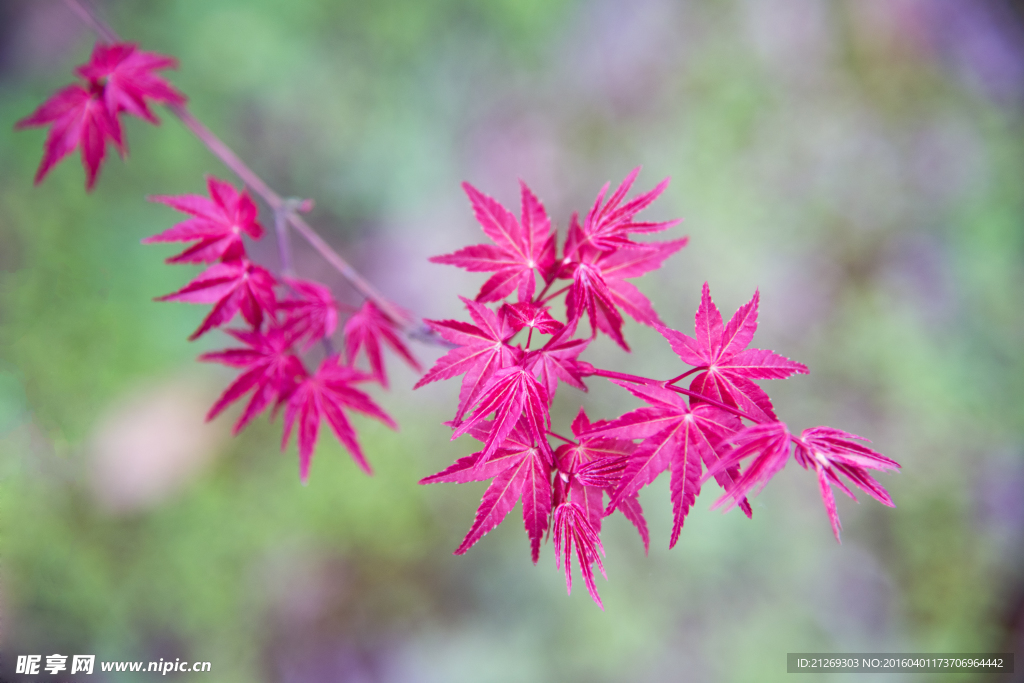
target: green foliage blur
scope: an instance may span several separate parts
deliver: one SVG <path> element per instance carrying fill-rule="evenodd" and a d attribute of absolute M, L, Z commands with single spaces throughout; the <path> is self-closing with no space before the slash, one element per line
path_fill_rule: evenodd
<path fill-rule="evenodd" d="M 206 426 L 203 415 L 233 376 L 226 368 L 194 363 L 198 353 L 230 345 L 221 332 L 187 343 L 205 307 L 151 301 L 182 286 L 199 268 L 163 265 L 172 249 L 139 244 L 180 217 L 145 196 L 202 192 L 204 173 L 237 180 L 167 112 L 160 127 L 128 121 L 129 158 L 108 157 L 95 190 L 87 195 L 77 152 L 33 188 L 45 132 L 12 130 L 87 59 L 94 37 L 58 0 L 7 0 L 0 13 L 0 441 L 0 674 L 21 654 L 95 654 L 98 660 L 206 660 L 213 674 L 174 674 L 185 681 L 785 681 L 786 652 L 1009 652 L 1024 656 L 1024 135 L 1024 24 L 1013 2 L 846 0 L 598 0 L 388 0 L 380 2 L 225 0 L 100 3 L 98 10 L 124 38 L 181 61 L 170 77 L 198 116 L 282 194 L 316 199 L 310 222 L 396 302 L 426 317 L 456 317 L 482 278 L 425 261 L 480 239 L 459 183 L 465 180 L 514 207 L 519 177 L 533 188 L 563 231 L 572 211 L 586 211 L 600 186 L 643 164 L 638 189 L 671 175 L 672 186 L 649 213 L 653 220 L 682 216 L 690 246 L 640 283 L 667 324 L 688 332 L 704 280 L 726 316 L 761 288 L 761 325 L 754 344 L 806 363 L 812 374 L 765 386 L 793 430 L 823 424 L 865 435 L 904 471 L 880 477 L 898 508 L 839 500 L 844 543 L 835 544 L 812 475 L 791 464 L 754 502 L 754 519 L 708 511 L 716 492 L 705 491 L 671 552 L 668 483 L 661 479 L 640 496 L 653 530 L 650 556 L 621 516 L 607 520 L 604 612 L 591 603 L 578 577 L 569 598 L 548 543 L 534 568 L 517 510 L 464 557 L 452 557 L 485 487 L 416 484 L 473 447 L 449 440 L 457 381 L 411 391 L 416 375 L 391 357 L 392 390 L 374 393 L 402 430 L 356 421 L 375 476 L 365 477 L 327 431 L 320 439 L 308 487 L 300 485 L 294 444 L 280 452 L 280 420 L 260 419 L 236 438 L 228 433 L 237 410 Z M 632 356 L 598 342 L 585 358 L 602 367 L 663 378 L 678 374 L 679 361 L 656 332 L 628 324 Z M 581 403 L 596 420 L 636 407 L 618 388 L 592 381 L 590 393 L 560 392 L 554 429 L 564 431 Z M 355 304 L 359 300 L 313 251 L 295 242 L 299 270 Z M 253 247 L 256 260 L 278 267 L 271 239 Z M 149 680 L 153 674 L 105 674 L 95 680 Z M 415 353 L 429 365 L 442 350 L 420 344 Z"/>

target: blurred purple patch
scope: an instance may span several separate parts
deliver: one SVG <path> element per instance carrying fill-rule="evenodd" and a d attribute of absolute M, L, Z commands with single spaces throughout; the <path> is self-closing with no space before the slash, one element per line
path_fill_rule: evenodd
<path fill-rule="evenodd" d="M 930 31 L 939 58 L 966 84 L 1002 104 L 1016 103 L 1024 98 L 1024 26 L 1020 12 L 1009 0 L 930 0 L 918 4 Z"/>

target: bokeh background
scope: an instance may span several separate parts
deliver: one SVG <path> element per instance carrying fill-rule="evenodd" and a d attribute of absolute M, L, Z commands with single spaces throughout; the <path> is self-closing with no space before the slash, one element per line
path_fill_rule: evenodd
<path fill-rule="evenodd" d="M 654 535 L 649 557 L 623 517 L 607 521 L 603 613 L 579 585 L 569 598 L 548 543 L 534 568 L 517 512 L 462 558 L 450 554 L 468 528 L 485 485 L 416 485 L 473 446 L 448 439 L 458 382 L 411 391 L 416 375 L 392 358 L 393 389 L 374 394 L 403 427 L 398 434 L 359 420 L 360 436 L 377 473 L 366 478 L 329 434 L 320 441 L 308 487 L 299 483 L 295 448 L 279 452 L 280 424 L 263 419 L 232 439 L 230 415 L 204 426 L 204 412 L 232 378 L 229 370 L 193 361 L 200 352 L 229 345 L 221 332 L 187 343 L 206 307 L 152 302 L 185 283 L 198 269 L 161 263 L 173 250 L 138 243 L 179 219 L 145 195 L 201 192 L 204 174 L 229 174 L 169 113 L 159 128 L 128 120 L 129 158 L 108 160 L 95 191 L 86 195 L 77 153 L 33 188 L 45 132 L 11 130 L 87 59 L 94 36 L 57 0 L 5 0 L 0 5 L 0 662 L 7 674 L 15 654 L 93 653 L 101 660 L 209 660 L 214 672 L 173 677 L 231 682 L 785 681 L 786 652 L 1015 652 L 1024 671 L 1024 311 L 1024 16 L 1019 2 L 988 0 L 431 0 L 343 1 L 195 0 L 101 3 L 98 9 L 122 35 L 182 62 L 172 77 L 198 115 L 283 194 L 315 198 L 314 225 L 396 302 L 426 317 L 460 316 L 458 295 L 473 295 L 483 278 L 425 260 L 481 239 L 459 184 L 464 179 L 513 206 L 520 177 L 536 190 L 563 231 L 573 210 L 587 210 L 599 186 L 641 164 L 643 190 L 670 175 L 672 186 L 648 213 L 653 220 L 682 216 L 691 245 L 640 284 L 669 325 L 689 330 L 705 279 L 727 316 L 759 287 L 763 300 L 756 344 L 807 363 L 813 373 L 766 387 L 794 430 L 823 423 L 867 436 L 904 471 L 880 477 L 899 507 L 839 500 L 844 543 L 835 543 L 812 475 L 790 464 L 754 502 L 754 519 L 709 511 L 713 490 L 700 497 L 675 550 L 667 550 L 671 509 L 664 479 L 641 495 Z M 652 330 L 627 325 L 633 355 L 597 343 L 585 358 L 606 367 L 664 378 L 677 374 L 678 359 Z M 636 405 L 617 387 L 594 381 L 588 395 L 563 388 L 555 416 L 563 428 L 582 403 L 594 417 L 611 417 Z M 313 252 L 295 243 L 301 271 L 356 299 Z M 270 240 L 254 249 L 263 264 L 278 265 Z M 148 680 L 153 676 L 97 674 L 88 680 Z M 417 344 L 418 357 L 431 364 L 441 349 Z"/>

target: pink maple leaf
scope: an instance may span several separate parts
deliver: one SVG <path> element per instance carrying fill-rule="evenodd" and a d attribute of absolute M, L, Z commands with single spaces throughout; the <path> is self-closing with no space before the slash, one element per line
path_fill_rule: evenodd
<path fill-rule="evenodd" d="M 276 302 L 273 289 L 276 283 L 270 272 L 244 258 L 210 266 L 191 282 L 177 292 L 156 299 L 162 301 L 177 301 L 214 305 L 212 310 L 189 339 L 194 340 L 212 328 L 228 323 L 239 311 L 254 328 L 259 328 L 266 313 L 274 313 Z"/>
<path fill-rule="evenodd" d="M 629 173 L 612 196 L 602 205 L 606 193 L 610 185 L 606 183 L 599 192 L 593 206 L 587 215 L 582 226 L 578 226 L 576 216 L 572 217 L 577 226 L 575 230 L 571 229 L 567 238 L 566 248 L 567 260 L 579 249 L 586 245 L 605 252 L 636 244 L 628 239 L 629 233 L 648 233 L 664 230 L 679 223 L 679 219 L 661 222 L 634 222 L 635 215 L 648 206 L 668 187 L 669 179 L 665 179 L 652 190 L 636 197 L 622 205 L 622 203 L 639 173 L 640 166 Z"/>
<path fill-rule="evenodd" d="M 662 387 L 653 385 L 635 386 L 613 380 L 650 405 L 630 412 L 613 421 L 596 424 L 588 434 L 643 440 L 631 456 L 608 506 L 609 513 L 617 507 L 623 499 L 633 496 L 667 469 L 671 471 L 670 487 L 673 504 L 674 524 L 669 547 L 675 545 L 687 514 L 700 491 L 702 467 L 715 468 L 718 464 L 723 441 L 742 427 L 737 417 L 704 402 L 691 406 L 680 394 Z M 732 468 L 715 469 L 717 482 L 728 491 L 734 490 L 733 479 L 737 471 Z M 747 515 L 752 513 L 745 500 L 740 503 Z"/>
<path fill-rule="evenodd" d="M 463 183 L 463 187 L 470 199 L 477 219 L 485 233 L 495 244 L 470 246 L 450 254 L 432 257 L 431 262 L 458 266 L 473 272 L 496 272 L 484 285 L 476 298 L 480 302 L 498 301 L 518 289 L 520 301 L 528 301 L 533 298 L 536 271 L 546 280 L 550 279 L 555 260 L 555 235 L 544 207 L 525 184 L 521 182 L 522 212 L 521 222 L 498 202 L 467 183 Z"/>
<path fill-rule="evenodd" d="M 483 454 L 482 450 L 461 458 L 444 470 L 420 480 L 419 484 L 426 484 L 446 482 L 453 483 L 464 483 L 490 479 L 506 469 L 520 457 L 536 448 L 535 441 L 522 418 L 519 423 L 513 428 L 492 455 L 481 462 Z M 469 432 L 475 438 L 485 443 L 489 440 L 489 436 L 494 421 L 485 421 L 474 426 Z"/>
<path fill-rule="evenodd" d="M 603 576 L 604 571 L 600 556 L 604 553 L 600 538 L 589 522 L 586 513 L 575 502 L 566 502 L 557 506 L 553 514 L 554 538 L 556 561 L 556 567 L 564 567 L 566 577 L 567 591 L 571 595 L 572 579 L 571 562 L 573 546 L 575 546 L 578 563 L 590 596 L 603 611 L 603 606 L 595 584 L 592 567 L 596 563 Z"/>
<path fill-rule="evenodd" d="M 586 313 L 590 321 L 593 336 L 599 328 L 609 334 L 622 348 L 629 350 L 621 332 L 623 319 L 616 306 L 614 297 L 599 267 L 592 263 L 577 263 L 573 273 L 573 282 L 566 297 L 567 315 L 570 321 L 569 325 L 573 330 Z"/>
<path fill-rule="evenodd" d="M 626 281 L 627 278 L 639 277 L 662 266 L 664 260 L 684 247 L 689 239 L 685 237 L 677 240 L 636 245 L 601 254 L 595 261 L 595 266 L 600 269 L 613 301 L 617 307 L 641 323 L 652 326 L 662 323 L 648 300 L 633 284 Z M 609 330 L 602 329 L 605 333 L 610 334 Z"/>
<path fill-rule="evenodd" d="M 586 514 L 588 521 L 595 532 L 600 533 L 605 512 L 604 494 L 612 495 L 617 487 L 630 456 L 636 449 L 636 444 L 629 440 L 591 436 L 587 433 L 593 428 L 582 407 L 570 428 L 579 441 L 560 445 L 555 453 L 559 474 L 555 482 L 556 505 L 568 499 L 574 501 Z M 636 528 L 643 542 L 646 554 L 649 547 L 649 533 L 637 495 L 632 495 L 621 501 L 616 509 L 622 512 Z"/>
<path fill-rule="evenodd" d="M 553 318 L 550 314 L 548 306 L 539 306 L 529 302 L 523 302 L 512 304 L 504 304 L 500 311 L 505 315 L 509 323 L 517 332 L 526 327 L 544 334 L 554 334 L 564 327 L 563 323 Z"/>
<path fill-rule="evenodd" d="M 344 328 L 347 357 L 352 364 L 360 349 L 364 349 L 373 375 L 384 387 L 389 386 L 382 358 L 381 347 L 382 342 L 396 352 L 415 370 L 421 371 L 421 366 L 399 336 L 400 330 L 393 320 L 380 311 L 374 303 L 367 299 L 359 311 L 349 318 Z"/>
<path fill-rule="evenodd" d="M 338 326 L 338 305 L 328 287 L 318 283 L 297 278 L 285 278 L 286 284 L 291 288 L 293 296 L 277 303 L 277 310 L 283 312 L 282 327 L 293 341 L 305 339 L 303 351 L 307 351 L 320 340 L 333 334 Z"/>
<path fill-rule="evenodd" d="M 856 442 L 855 440 L 868 441 L 862 437 L 829 427 L 817 427 L 804 430 L 799 438 L 792 438 L 794 445 L 794 459 L 805 469 L 813 468 L 818 476 L 821 495 L 835 535 L 839 542 L 841 526 L 831 488 L 833 484 L 856 501 L 853 492 L 839 480 L 838 474 L 843 474 L 866 493 L 885 505 L 895 507 L 887 491 L 867 473 L 868 468 L 886 471 L 898 470 L 900 466 L 897 462 Z"/>
<path fill-rule="evenodd" d="M 454 554 L 463 554 L 486 534 L 499 525 L 519 500 L 523 502 L 524 525 L 531 542 L 532 562 L 538 562 L 540 544 L 548 528 L 551 508 L 551 464 L 546 445 L 537 440 L 527 421 L 524 417 L 503 439 L 500 446 L 489 457 L 483 451 L 461 458 L 443 471 L 421 480 L 421 484 L 444 482 L 462 483 L 493 478 L 481 501 L 472 526 Z M 489 442 L 496 425 L 494 421 L 477 425 L 469 431 L 478 440 Z"/>
<path fill-rule="evenodd" d="M 109 44 L 97 43 L 88 63 L 77 68 L 76 73 L 83 78 L 103 85 L 103 97 L 112 115 L 123 111 L 157 125 L 158 120 L 149 109 L 147 99 L 164 104 L 184 104 L 187 98 L 164 79 L 152 72 L 168 68 L 177 68 L 177 59 L 140 50 L 136 44 L 126 43 Z"/>
<path fill-rule="evenodd" d="M 220 260 L 229 261 L 243 258 L 246 254 L 241 234 L 247 234 L 254 239 L 260 239 L 265 232 L 257 219 L 258 209 L 246 191 L 238 192 L 228 183 L 211 176 L 206 179 L 210 199 L 199 195 L 151 196 L 148 200 L 165 204 L 192 217 L 161 233 L 142 240 L 143 244 L 180 241 L 197 241 L 182 253 L 167 259 L 167 263 L 208 263 Z"/>
<path fill-rule="evenodd" d="M 524 417 L 531 436 L 546 450 L 550 449 L 545 438 L 550 426 L 549 397 L 545 389 L 528 369 L 521 364 L 495 371 L 481 393 L 478 405 L 472 415 L 455 429 L 452 440 L 467 432 L 490 415 L 494 413 L 494 421 L 488 437 L 487 445 L 480 460 L 485 461 L 497 450 L 519 421 Z"/>
<path fill-rule="evenodd" d="M 516 331 L 504 317 L 500 316 L 483 305 L 463 298 L 476 325 L 454 320 L 426 321 L 444 340 L 456 346 L 438 361 L 413 387 L 418 388 L 431 382 L 464 374 L 455 421 L 459 422 L 467 410 L 473 407 L 493 374 L 498 370 L 508 367 L 519 361 L 522 351 L 507 344 Z"/>
<path fill-rule="evenodd" d="M 338 355 L 332 355 L 324 360 L 314 375 L 307 376 L 290 395 L 285 410 L 282 450 L 286 447 L 293 427 L 298 422 L 298 441 L 300 461 L 300 477 L 304 484 L 308 478 L 309 468 L 318 435 L 321 419 L 325 418 L 339 440 L 349 451 L 354 461 L 369 475 L 373 472 L 357 441 L 355 432 L 342 409 L 353 410 L 372 417 L 397 430 L 397 425 L 367 394 L 354 388 L 354 383 L 370 380 L 369 376 L 341 364 Z"/>
<path fill-rule="evenodd" d="M 159 122 L 148 108 L 147 99 L 166 104 L 183 104 L 186 98 L 151 71 L 176 66 L 176 61 L 171 58 L 138 50 L 134 44 L 96 44 L 89 62 L 77 68 L 76 73 L 86 81 L 83 85 L 75 84 L 61 89 L 33 113 L 16 124 L 17 129 L 51 125 L 44 149 L 44 155 L 35 178 L 37 185 L 56 164 L 80 146 L 83 166 L 86 172 L 86 189 L 92 190 L 105 155 L 107 141 L 112 141 L 122 157 L 127 153 L 121 126 L 117 117 L 122 111 L 141 117 L 155 124 Z"/>
<path fill-rule="evenodd" d="M 123 157 L 126 153 L 121 126 L 113 113 L 108 109 L 102 97 L 102 88 L 96 84 L 89 84 L 88 88 L 77 85 L 71 85 L 61 89 L 29 116 L 17 122 L 14 128 L 18 129 L 51 125 L 44 147 L 44 154 L 35 177 L 35 184 L 39 184 L 53 167 L 76 148 L 81 148 L 81 160 L 86 173 L 86 188 L 91 191 L 105 156 L 107 140 L 112 141 Z"/>
<path fill-rule="evenodd" d="M 690 389 L 742 410 L 758 422 L 777 420 L 768 395 L 752 379 L 782 379 L 797 373 L 804 374 L 809 372 L 805 365 L 792 361 L 769 350 L 747 348 L 756 330 L 759 293 L 755 292 L 751 300 L 739 308 L 724 329 L 721 315 L 710 296 L 708 285 L 705 281 L 702 291 L 702 300 L 695 317 L 695 338 L 661 326 L 657 328 L 684 362 L 704 370 L 691 381 Z"/>
<path fill-rule="evenodd" d="M 571 320 L 578 320 L 586 313 L 590 319 L 592 330 L 599 330 L 610 336 L 625 350 L 630 350 L 621 333 L 623 321 L 620 309 L 641 323 L 653 326 L 661 325 L 661 321 L 648 300 L 627 278 L 634 278 L 661 267 L 663 261 L 686 245 L 688 237 L 676 240 L 641 244 L 633 243 L 608 251 L 602 251 L 588 244 L 582 244 L 571 261 L 567 259 L 564 263 L 558 277 L 574 279 L 566 299 L 567 315 Z M 570 235 L 581 231 L 574 215 Z"/>
<path fill-rule="evenodd" d="M 247 369 L 225 391 L 210 410 L 206 419 L 212 420 L 229 405 L 254 389 L 254 393 L 233 429 L 236 435 L 244 426 L 273 402 L 279 403 L 287 399 L 307 372 L 301 360 L 291 352 L 290 341 L 280 328 L 271 328 L 264 333 L 259 331 L 226 330 L 226 332 L 249 347 L 222 350 L 203 354 L 198 358 L 202 361 L 220 362 L 227 365 Z"/>

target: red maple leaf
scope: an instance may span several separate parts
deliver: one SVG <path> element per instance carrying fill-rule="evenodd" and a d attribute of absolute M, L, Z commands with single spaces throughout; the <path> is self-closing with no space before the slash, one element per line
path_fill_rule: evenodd
<path fill-rule="evenodd" d="M 501 309 L 501 313 L 505 315 L 509 323 L 517 332 L 526 327 L 544 334 L 553 334 L 563 328 L 564 324 L 550 316 L 549 306 L 539 306 L 529 302 L 522 302 L 513 304 L 504 304 Z"/>
<path fill-rule="evenodd" d="M 238 192 L 228 183 L 211 176 L 207 180 L 209 199 L 200 195 L 150 196 L 148 200 L 165 204 L 193 217 L 175 225 L 166 231 L 142 240 L 143 244 L 180 241 L 197 241 L 182 253 L 167 259 L 167 263 L 209 263 L 219 260 L 229 261 L 239 259 L 246 255 L 241 233 L 247 234 L 254 239 L 260 239 L 265 232 L 257 219 L 258 209 L 246 191 Z"/>
<path fill-rule="evenodd" d="M 597 590 L 593 574 L 593 567 L 595 563 L 604 576 L 604 571 L 600 556 L 604 551 L 598 534 L 590 524 L 585 511 L 574 502 L 566 502 L 557 506 L 553 514 L 554 538 L 556 561 L 556 567 L 564 567 L 566 577 L 567 591 L 571 595 L 572 579 L 571 560 L 574 545 L 581 572 L 590 595 L 603 611 L 603 605 Z"/>
<path fill-rule="evenodd" d="M 739 308 L 724 329 L 721 315 L 710 296 L 708 283 L 704 282 L 702 300 L 695 317 L 695 338 L 661 326 L 657 328 L 684 362 L 704 370 L 691 381 L 690 389 L 742 410 L 756 422 L 777 420 L 769 397 L 752 379 L 785 379 L 795 373 L 808 374 L 807 366 L 778 355 L 769 350 L 746 348 L 752 339 L 757 327 L 757 310 L 759 295 L 756 291 L 751 300 Z"/>
<path fill-rule="evenodd" d="M 338 439 L 349 451 L 354 461 L 369 474 L 373 473 L 356 439 L 356 434 L 342 408 L 356 411 L 377 419 L 393 429 L 397 429 L 395 422 L 363 392 L 353 388 L 353 384 L 371 379 L 366 375 L 341 364 L 338 355 L 333 355 L 323 361 L 315 374 L 305 378 L 290 395 L 285 410 L 282 450 L 286 447 L 293 427 L 298 422 L 298 441 L 300 460 L 300 476 L 303 483 L 307 481 L 310 463 L 317 439 L 322 417 L 326 418 Z"/>
<path fill-rule="evenodd" d="M 868 468 L 884 471 L 897 470 L 901 467 L 897 462 L 856 442 L 855 440 L 868 441 L 862 437 L 829 427 L 816 427 L 804 430 L 799 438 L 793 437 L 795 461 L 806 469 L 813 468 L 817 473 L 823 502 L 828 513 L 834 534 L 839 542 L 841 526 L 831 488 L 832 483 L 856 501 L 853 492 L 839 480 L 838 474 L 842 474 L 873 498 L 890 507 L 894 507 L 894 503 L 886 490 L 867 473 Z"/>
<path fill-rule="evenodd" d="M 469 183 L 463 183 L 463 187 L 470 199 L 477 219 L 485 233 L 493 240 L 494 245 L 474 245 L 446 255 L 431 257 L 430 262 L 459 266 L 473 272 L 496 272 L 483 286 L 475 299 L 484 302 L 500 300 L 518 288 L 520 301 L 529 301 L 533 297 L 535 285 L 534 271 L 547 281 L 550 277 L 555 260 L 555 235 L 544 207 L 525 184 L 521 182 L 522 210 L 521 222 L 497 201 L 481 193 Z"/>
<path fill-rule="evenodd" d="M 164 104 L 185 104 L 186 97 L 153 71 L 178 67 L 177 59 L 139 50 L 137 44 L 125 43 L 109 44 L 97 43 L 88 63 L 77 68 L 75 73 L 92 83 L 100 83 L 103 87 L 103 97 L 111 114 L 117 114 L 123 111 L 157 125 L 158 120 L 149 109 L 147 99 Z"/>
<path fill-rule="evenodd" d="M 338 326 L 338 305 L 329 288 L 318 283 L 297 278 L 285 278 L 286 284 L 291 288 L 293 295 L 287 299 L 277 302 L 277 310 L 283 312 L 282 327 L 293 341 L 305 339 L 303 351 L 307 351 L 320 340 L 333 334 Z"/>
<path fill-rule="evenodd" d="M 519 421 L 524 417 L 529 432 L 547 453 L 550 449 L 545 438 L 550 427 L 549 396 L 544 387 L 524 365 L 520 364 L 495 371 L 481 393 L 478 405 L 472 415 L 455 429 L 452 440 L 457 438 L 494 413 L 494 419 L 488 438 L 487 445 L 480 460 L 485 461 L 495 452 Z"/>
<path fill-rule="evenodd" d="M 179 291 L 156 299 L 162 301 L 179 301 L 191 303 L 215 304 L 212 310 L 189 339 L 194 340 L 212 328 L 228 323 L 239 311 L 254 328 L 259 328 L 264 317 L 264 312 L 273 314 L 276 304 L 273 289 L 276 283 L 271 273 L 245 258 L 212 265 Z"/>
<path fill-rule="evenodd" d="M 639 322 L 648 325 L 654 325 L 662 323 L 649 301 L 632 283 L 626 282 L 626 278 L 639 277 L 662 266 L 664 260 L 684 247 L 689 239 L 685 237 L 677 240 L 636 245 L 601 254 L 594 263 L 599 269 L 616 306 Z M 609 330 L 601 330 L 609 334 Z"/>
<path fill-rule="evenodd" d="M 288 398 L 299 382 L 307 373 L 302 361 L 291 352 L 289 339 L 280 328 L 271 328 L 264 333 L 259 331 L 226 330 L 226 332 L 249 347 L 231 349 L 203 354 L 198 358 L 202 361 L 220 362 L 227 365 L 247 369 L 225 391 L 210 410 L 206 419 L 212 420 L 229 405 L 254 389 L 253 395 L 233 429 L 236 435 L 248 422 L 274 402 L 279 403 Z"/>
<path fill-rule="evenodd" d="M 833 484 L 856 501 L 854 494 L 838 477 L 841 472 L 856 485 L 878 501 L 890 507 L 894 505 L 887 491 L 867 473 L 868 468 L 886 471 L 898 470 L 900 466 L 897 462 L 857 442 L 867 440 L 862 437 L 828 427 L 817 427 L 804 430 L 800 437 L 792 436 L 783 422 L 771 422 L 752 426 L 728 438 L 733 447 L 722 456 L 718 469 L 737 465 L 746 458 L 754 458 L 731 488 L 712 507 L 717 507 L 731 499 L 725 510 L 730 509 L 738 497 L 760 492 L 771 478 L 784 468 L 789 458 L 791 443 L 795 460 L 805 469 L 812 469 L 817 473 L 821 495 L 836 539 L 840 540 L 841 526 L 831 488 Z"/>
<path fill-rule="evenodd" d="M 690 406 L 680 394 L 660 386 L 650 385 L 635 386 L 612 379 L 650 405 L 630 412 L 613 421 L 596 424 L 588 434 L 643 440 L 631 456 L 608 506 L 609 513 L 617 507 L 623 499 L 633 496 L 668 468 L 671 472 L 670 488 L 674 511 L 674 522 L 670 548 L 676 543 L 686 516 L 700 490 L 702 467 L 714 468 L 719 462 L 718 450 L 723 446 L 723 441 L 741 428 L 740 419 L 705 402 Z M 720 468 L 716 473 L 716 480 L 728 491 L 733 490 L 734 468 Z M 752 514 L 745 500 L 740 503 L 746 513 Z"/>
<path fill-rule="evenodd" d="M 640 171 L 637 166 L 623 181 L 612 196 L 602 205 L 610 184 L 606 183 L 599 192 L 592 208 L 588 213 L 581 227 L 578 223 L 578 217 L 574 215 L 565 248 L 567 262 L 581 249 L 588 246 L 604 252 L 636 244 L 628 239 L 629 233 L 648 233 L 664 230 L 679 223 L 679 219 L 661 222 L 634 222 L 635 215 L 652 203 L 668 186 L 669 178 L 665 179 L 652 190 L 635 198 L 620 206 Z"/>
<path fill-rule="evenodd" d="M 419 363 L 399 336 L 400 330 L 393 320 L 380 311 L 374 303 L 367 299 L 359 311 L 349 318 L 344 327 L 346 351 L 350 364 L 354 362 L 360 349 L 364 349 L 374 377 L 385 387 L 389 386 L 382 358 L 381 347 L 382 342 L 396 352 L 416 371 L 422 371 Z"/>
<path fill-rule="evenodd" d="M 566 297 L 567 315 L 570 327 L 574 330 L 578 322 L 586 314 L 591 322 L 592 336 L 596 336 L 596 331 L 600 329 L 608 334 L 623 348 L 629 350 L 621 332 L 623 319 L 616 306 L 613 295 L 598 266 L 592 263 L 577 263 L 573 271 L 573 282 Z"/>
<path fill-rule="evenodd" d="M 77 68 L 75 72 L 86 81 L 82 84 L 74 84 L 61 89 L 29 116 L 19 121 L 16 129 L 52 125 L 44 146 L 44 155 L 35 177 L 35 184 L 39 183 L 56 164 L 80 146 L 83 166 L 86 172 L 86 189 L 92 190 L 105 155 L 107 141 L 112 141 L 122 157 L 127 153 L 118 116 L 122 111 L 139 116 L 155 124 L 157 120 L 148 107 L 146 99 L 167 104 L 183 104 L 186 98 L 151 71 L 176 66 L 176 61 L 171 58 L 138 50 L 134 44 L 96 44 L 90 62 Z"/>
<path fill-rule="evenodd" d="M 628 246 L 605 253 L 590 247 L 578 251 L 579 260 L 563 269 L 562 277 L 571 271 L 573 280 L 566 299 L 567 315 L 571 320 L 579 320 L 585 312 L 590 319 L 592 330 L 599 330 L 610 336 L 625 350 L 630 350 L 621 333 L 623 321 L 620 309 L 641 323 L 653 326 L 661 325 L 661 321 L 646 297 L 626 279 L 637 277 L 661 267 L 663 261 L 686 245 L 688 237 L 676 240 L 643 244 L 632 243 Z"/>
<path fill-rule="evenodd" d="M 508 367 L 517 362 L 522 352 L 506 343 L 517 332 L 503 316 L 498 315 L 484 305 L 462 298 L 477 326 L 456 320 L 426 321 L 443 339 L 457 347 L 446 354 L 413 387 L 418 388 L 431 382 L 464 374 L 455 421 L 459 422 L 467 410 L 475 405 L 484 387 L 497 370 Z"/>
<path fill-rule="evenodd" d="M 555 500 L 557 505 L 566 500 L 573 500 L 586 514 L 587 520 L 596 532 L 600 533 L 605 512 L 604 494 L 612 495 L 617 487 L 630 456 L 636 449 L 636 444 L 629 440 L 593 436 L 587 435 L 592 426 L 582 407 L 570 428 L 579 441 L 561 445 L 555 453 L 559 474 L 555 482 Z M 649 533 L 637 495 L 632 495 L 620 502 L 616 509 L 620 511 L 634 524 L 644 544 L 645 552 L 649 549 Z"/>
<path fill-rule="evenodd" d="M 519 500 L 523 501 L 524 526 L 530 539 L 533 562 L 538 562 L 540 545 L 548 526 L 551 504 L 551 463 L 541 444 L 524 418 L 503 439 L 500 447 L 487 457 L 483 451 L 461 458 L 445 470 L 421 480 L 421 484 L 444 482 L 462 483 L 494 478 L 483 497 L 470 530 L 454 554 L 463 554 L 486 534 L 500 524 Z M 490 440 L 496 422 L 481 423 L 469 430 L 473 437 L 486 443 Z"/>
<path fill-rule="evenodd" d="M 521 420 L 506 437 L 499 448 L 490 457 L 481 459 L 483 455 L 482 450 L 461 458 L 444 470 L 420 480 L 419 484 L 426 484 L 446 482 L 453 483 L 464 483 L 490 479 L 506 469 L 515 461 L 536 447 L 525 421 Z M 469 431 L 472 436 L 482 442 L 487 443 L 494 421 L 486 421 L 473 426 Z"/>
<path fill-rule="evenodd" d="M 44 146 L 44 154 L 35 177 L 35 184 L 39 184 L 52 168 L 75 149 L 80 147 L 82 163 L 86 173 L 86 189 L 92 190 L 105 155 L 107 140 L 112 141 L 123 157 L 126 153 L 121 126 L 114 114 L 107 107 L 102 97 L 102 87 L 90 83 L 87 88 L 79 85 L 70 85 L 57 92 L 32 114 L 16 123 L 15 129 L 52 125 Z"/>

